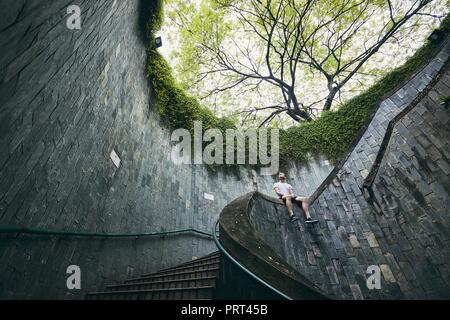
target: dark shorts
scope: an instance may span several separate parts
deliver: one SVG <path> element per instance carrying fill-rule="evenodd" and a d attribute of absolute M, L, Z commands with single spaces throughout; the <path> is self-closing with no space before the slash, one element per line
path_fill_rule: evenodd
<path fill-rule="evenodd" d="M 297 195 L 293 195 L 292 198 L 293 201 L 302 202 L 302 201 L 298 200 L 300 201 L 295 200 L 295 198 L 299 197 Z M 282 198 L 282 196 L 279 196 L 279 199 L 285 202 L 285 199 Z"/>

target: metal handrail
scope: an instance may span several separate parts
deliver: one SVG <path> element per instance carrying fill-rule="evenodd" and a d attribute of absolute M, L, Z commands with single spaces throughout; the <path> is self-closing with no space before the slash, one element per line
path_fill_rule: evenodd
<path fill-rule="evenodd" d="M 248 275 L 255 280 L 270 290 L 287 300 L 294 300 L 282 292 L 275 288 L 264 280 L 259 277 L 248 269 L 228 253 L 221 243 L 217 235 L 218 231 L 218 228 L 219 220 L 217 220 L 214 226 L 213 231 L 213 238 L 217 247 L 218 247 L 219 251 L 223 254 L 232 262 Z"/>
<path fill-rule="evenodd" d="M 193 233 L 198 234 L 204 236 L 213 238 L 212 234 L 206 232 L 191 228 L 171 231 L 165 231 L 149 233 L 108 233 L 86 232 L 68 231 L 52 230 L 32 228 L 23 227 L 15 226 L 0 226 L 0 234 L 16 233 L 21 234 L 47 235 L 50 236 L 64 236 L 87 237 L 104 237 L 111 238 L 142 237 L 159 236 L 175 234 L 186 233 Z"/>

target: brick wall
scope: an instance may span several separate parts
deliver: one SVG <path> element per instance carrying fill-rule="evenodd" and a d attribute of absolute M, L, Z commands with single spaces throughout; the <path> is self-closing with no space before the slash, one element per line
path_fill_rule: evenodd
<path fill-rule="evenodd" d="M 446 43 L 439 54 L 403 87 L 381 103 L 369 126 L 343 164 L 318 196 L 311 208 L 311 214 L 320 221 L 315 227 L 307 226 L 302 220 L 293 224 L 288 221 L 285 207 L 260 199 L 255 203 L 251 217 L 254 225 L 261 235 L 285 260 L 329 294 L 339 299 L 448 299 L 450 295 L 450 225 L 449 206 L 450 183 L 449 149 L 450 134 L 448 127 L 450 112 L 440 102 L 440 98 L 450 96 L 450 73 L 448 60 L 450 49 L 450 39 Z M 381 272 L 381 288 L 370 290 L 366 284 L 368 266 L 377 266 Z M 372 183 L 368 183 L 369 172 L 373 176 Z M 382 148 L 384 138 L 388 143 Z"/>
<path fill-rule="evenodd" d="M 96 232 L 153 232 L 191 227 L 206 231 L 210 231 L 222 208 L 232 199 L 255 188 L 267 193 L 272 192 L 273 177 L 257 177 L 255 185 L 252 172 L 244 169 L 234 172 L 209 173 L 204 166 L 175 166 L 170 160 L 170 132 L 162 123 L 153 107 L 150 87 L 145 75 L 146 57 L 144 31 L 146 1 L 86 0 L 82 1 L 6 0 L 1 2 L 0 51 L 0 225 L 16 225 L 57 230 Z M 127 277 L 173 265 L 216 250 L 211 239 L 190 235 L 169 236 L 162 238 L 128 239 L 96 239 L 2 235 L 0 243 L 0 298 L 80 298 L 85 292 L 102 289 L 107 284 L 119 282 Z M 312 160 L 308 167 L 291 165 L 290 180 L 299 193 L 310 195 L 332 168 L 325 160 Z M 72 264 L 80 265 L 82 273 L 82 291 L 69 291 L 66 287 L 66 267 Z M 81 7 L 81 30 L 70 30 L 66 27 L 67 7 L 74 3 Z M 113 149 L 122 161 L 118 169 L 109 158 Z M 214 195 L 214 201 L 205 199 L 205 192 Z"/>

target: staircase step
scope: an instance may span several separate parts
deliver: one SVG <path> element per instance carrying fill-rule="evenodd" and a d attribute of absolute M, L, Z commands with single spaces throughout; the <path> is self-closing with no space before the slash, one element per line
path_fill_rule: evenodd
<path fill-rule="evenodd" d="M 156 300 L 160 299 L 167 300 L 209 300 L 215 297 L 216 280 L 219 274 L 220 260 L 220 252 L 216 251 L 200 258 L 177 265 L 169 268 L 163 269 L 155 273 L 141 275 L 140 277 L 125 280 L 123 284 L 114 285 L 110 285 L 106 287 L 105 291 L 89 293 L 86 295 L 86 299 L 125 300 Z"/>
<path fill-rule="evenodd" d="M 135 278 L 127 279 L 123 282 L 127 283 L 141 283 L 147 281 L 159 281 L 172 280 L 185 279 L 203 277 L 218 276 L 219 268 L 218 266 L 214 267 L 193 270 L 183 271 L 179 271 L 171 273 L 155 274 L 144 277 Z"/>
<path fill-rule="evenodd" d="M 86 299 L 94 299 L 117 300 L 185 300 L 208 299 L 214 298 L 214 286 L 205 286 L 201 287 L 172 288 L 164 289 L 135 290 L 110 291 L 89 293 L 86 295 Z"/>
<path fill-rule="evenodd" d="M 182 267 L 193 266 L 199 266 L 210 263 L 220 263 L 220 256 L 216 256 L 218 257 L 210 257 L 206 259 L 198 260 L 194 260 L 190 262 L 183 263 L 172 267 L 162 269 L 157 271 L 158 272 L 143 274 L 143 276 L 150 275 L 156 273 L 163 272 L 171 270 L 178 269 Z"/>
<path fill-rule="evenodd" d="M 147 282 L 131 283 L 116 285 L 110 285 L 106 287 L 106 291 L 138 290 L 161 289 L 169 289 L 191 287 L 196 287 L 215 286 L 216 280 L 216 276 L 212 276 L 208 277 L 201 277 L 195 278 L 179 279 L 159 281 L 151 281 Z"/>
<path fill-rule="evenodd" d="M 194 265 L 189 265 L 174 267 L 169 269 L 163 270 L 154 273 L 144 274 L 140 276 L 142 277 L 146 277 L 158 274 L 165 274 L 172 273 L 180 271 L 180 272 L 185 271 L 194 271 L 200 269 L 206 269 L 212 267 L 216 267 L 219 265 L 219 261 L 214 261 L 210 262 L 205 262 L 204 264 Z"/>
<path fill-rule="evenodd" d="M 219 257 L 220 255 L 220 251 L 215 251 L 213 252 L 212 252 L 208 254 L 192 260 L 191 261 L 187 261 L 190 262 L 197 261 L 207 259 L 213 257 Z"/>
<path fill-rule="evenodd" d="M 194 262 L 205 260 L 213 258 L 217 258 L 220 257 L 220 253 L 219 251 L 215 251 L 207 255 L 188 261 L 178 264 L 175 266 L 180 266 L 186 264 L 188 264 Z"/>

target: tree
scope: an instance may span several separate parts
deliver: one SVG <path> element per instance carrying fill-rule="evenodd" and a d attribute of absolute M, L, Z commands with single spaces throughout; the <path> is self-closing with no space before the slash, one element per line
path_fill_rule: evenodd
<path fill-rule="evenodd" d="M 283 112 L 296 121 L 310 121 L 323 110 L 330 110 L 337 95 L 357 74 L 364 74 L 367 61 L 379 51 L 381 47 L 390 41 L 400 41 L 401 33 L 407 33 L 406 26 L 413 17 L 424 14 L 423 10 L 432 0 L 399 1 L 386 0 L 203 0 L 196 11 L 194 3 L 174 10 L 169 18 L 181 28 L 184 52 L 178 57 L 186 78 L 184 82 L 186 86 L 195 86 L 208 80 L 213 84 L 202 98 L 233 91 L 237 94 L 244 94 L 251 91 L 266 92 L 269 87 L 276 88 L 278 95 L 268 104 L 260 105 L 234 112 L 243 117 L 243 121 L 260 113 L 265 114 L 259 121 L 260 126 L 266 125 Z M 326 91 L 317 100 L 307 103 L 300 98 L 305 94 L 302 84 L 304 77 L 317 78 L 318 74 L 326 84 Z M 408 29 L 415 25 L 409 24 Z"/>

